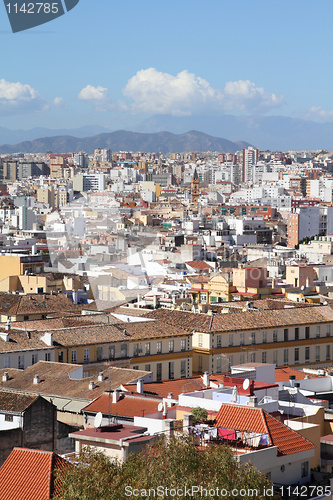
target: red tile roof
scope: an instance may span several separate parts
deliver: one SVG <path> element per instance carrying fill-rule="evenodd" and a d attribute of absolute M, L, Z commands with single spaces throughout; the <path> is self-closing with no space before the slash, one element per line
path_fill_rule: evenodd
<path fill-rule="evenodd" d="M 158 382 L 150 383 L 144 383 L 143 389 L 145 394 L 149 394 L 158 396 L 166 398 L 170 392 L 172 393 L 174 398 L 178 399 L 179 394 L 186 393 L 206 389 L 206 386 L 204 385 L 202 377 L 192 377 L 170 380 Z M 131 393 L 136 393 L 136 385 L 128 384 L 124 386 L 125 390 Z"/>
<path fill-rule="evenodd" d="M 53 494 L 60 493 L 59 486 L 54 479 L 54 471 L 63 467 L 67 462 L 53 452 L 43 451 L 31 449 L 19 448 L 15 447 L 0 469 L 0 496 L 1 500 L 46 500 L 52 498 Z"/>
<path fill-rule="evenodd" d="M 315 448 L 312 443 L 299 434 L 280 422 L 260 407 L 250 407 L 239 405 L 223 404 L 220 409 L 216 418 L 216 426 L 236 430 L 248 432 L 253 432 L 268 435 L 272 446 L 277 446 L 279 455 L 287 455 Z"/>
<path fill-rule="evenodd" d="M 189 261 L 185 263 L 185 264 L 194 269 L 201 271 L 211 271 L 213 270 L 213 266 L 210 265 L 203 261 Z"/>
<path fill-rule="evenodd" d="M 102 394 L 90 404 L 83 408 L 82 412 L 87 412 L 109 414 L 128 417 L 141 416 L 157 412 L 159 403 L 161 402 L 161 398 L 155 399 L 144 397 L 126 395 L 116 403 L 112 403 L 112 394 L 110 398 L 108 394 Z"/>

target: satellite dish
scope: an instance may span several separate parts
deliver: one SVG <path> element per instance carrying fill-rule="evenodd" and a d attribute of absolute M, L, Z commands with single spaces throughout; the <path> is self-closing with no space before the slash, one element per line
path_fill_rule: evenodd
<path fill-rule="evenodd" d="M 247 378 L 246 378 L 243 383 L 243 390 L 247 390 L 249 388 L 250 384 L 250 380 Z"/>
<path fill-rule="evenodd" d="M 98 412 L 95 417 L 94 420 L 94 426 L 95 428 L 99 428 L 101 426 L 102 422 L 103 416 L 101 412 Z"/>
<path fill-rule="evenodd" d="M 159 412 L 163 410 L 163 403 L 162 402 L 158 404 L 158 410 Z"/>

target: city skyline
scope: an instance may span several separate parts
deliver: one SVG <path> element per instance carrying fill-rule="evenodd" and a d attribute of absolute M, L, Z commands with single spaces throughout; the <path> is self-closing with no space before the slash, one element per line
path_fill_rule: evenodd
<path fill-rule="evenodd" d="M 46 25 L 17 34 L 11 33 L 4 6 L 2 11 L 0 33 L 6 50 L 1 54 L 2 70 L 0 76 L 0 109 L 3 119 L 1 125 L 12 129 L 37 127 L 68 128 L 97 124 L 113 130 L 133 125 L 150 116 L 157 115 L 189 116 L 250 115 L 280 115 L 319 121 L 333 121 L 333 107 L 330 82 L 332 70 L 326 66 L 330 51 L 329 31 L 322 20 L 328 19 L 333 7 L 326 1 L 319 4 L 297 0 L 291 4 L 271 4 L 258 0 L 250 4 L 244 0 L 235 3 L 211 0 L 204 5 L 196 0 L 158 4 L 149 0 L 143 3 L 131 2 L 112 3 L 105 0 L 95 3 L 81 0 L 74 10 Z"/>

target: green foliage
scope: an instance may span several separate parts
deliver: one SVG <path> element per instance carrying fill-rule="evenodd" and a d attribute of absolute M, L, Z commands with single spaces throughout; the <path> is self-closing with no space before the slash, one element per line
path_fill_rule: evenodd
<path fill-rule="evenodd" d="M 193 408 L 191 412 L 193 416 L 193 424 L 195 425 L 199 423 L 205 422 L 207 419 L 208 415 L 207 411 L 203 408 L 197 407 L 198 408 Z"/>
<path fill-rule="evenodd" d="M 234 489 L 243 492 L 238 495 L 231 495 L 233 500 L 247 500 L 255 497 L 251 494 L 244 494 L 244 490 L 256 488 L 258 492 L 255 498 L 259 500 L 266 498 L 275 499 L 271 494 L 265 495 L 264 491 L 271 487 L 270 481 L 250 464 L 241 464 L 235 460 L 229 448 L 223 445 L 212 446 L 200 451 L 194 444 L 190 437 L 183 436 L 179 438 L 170 439 L 164 438 L 141 452 L 131 456 L 123 463 L 109 460 L 106 456 L 88 449 L 80 458 L 81 465 L 70 467 L 61 474 L 62 484 L 62 493 L 55 498 L 59 500 L 120 500 L 128 498 L 140 498 L 149 497 L 147 490 L 151 490 L 150 498 L 154 498 L 153 489 L 157 498 L 171 498 L 171 494 L 157 495 L 158 487 L 162 487 L 165 494 L 166 488 L 189 489 L 196 486 L 216 491 L 216 496 L 209 494 L 210 499 L 224 498 L 217 493 L 217 488 L 223 488 L 230 492 Z M 195 500 L 204 498 L 200 492 L 194 492 L 191 498 Z M 190 498 L 182 494 L 177 494 L 174 498 L 181 499 Z M 140 494 L 129 496 L 135 488 Z"/>

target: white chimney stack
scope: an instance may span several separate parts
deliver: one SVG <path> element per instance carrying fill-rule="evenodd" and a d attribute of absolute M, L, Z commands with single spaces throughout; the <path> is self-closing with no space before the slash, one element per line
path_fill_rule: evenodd
<path fill-rule="evenodd" d="M 9 376 L 8 372 L 4 372 L 3 376 L 2 377 L 2 382 L 7 382 L 9 380 Z"/>
<path fill-rule="evenodd" d="M 137 384 L 137 393 L 142 394 L 143 394 L 144 390 L 143 389 L 143 381 L 142 379 L 138 379 Z"/>
<path fill-rule="evenodd" d="M 95 389 L 95 385 L 94 381 L 90 381 L 89 386 L 89 390 L 91 390 Z"/>
<path fill-rule="evenodd" d="M 203 378 L 203 382 L 205 386 L 205 387 L 209 387 L 210 385 L 210 381 L 209 372 L 205 371 L 207 372 L 204 372 Z"/>
<path fill-rule="evenodd" d="M 33 384 L 39 384 L 40 382 L 40 378 L 38 374 L 36 374 L 34 375 Z"/>
<path fill-rule="evenodd" d="M 114 390 L 112 394 L 112 403 L 117 403 L 119 401 L 121 394 L 121 392 L 116 390 Z"/>
<path fill-rule="evenodd" d="M 99 372 L 98 377 L 98 381 L 101 382 L 105 379 L 103 372 Z"/>

